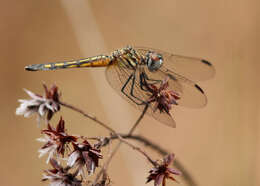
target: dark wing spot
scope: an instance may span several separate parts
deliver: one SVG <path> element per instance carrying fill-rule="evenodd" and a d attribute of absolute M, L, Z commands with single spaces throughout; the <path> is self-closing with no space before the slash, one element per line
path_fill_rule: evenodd
<path fill-rule="evenodd" d="M 200 92 L 204 94 L 204 92 L 196 83 L 195 86 Z"/>
<path fill-rule="evenodd" d="M 207 65 L 211 66 L 213 65 L 209 62 L 203 59 L 202 58 L 201 62 Z"/>

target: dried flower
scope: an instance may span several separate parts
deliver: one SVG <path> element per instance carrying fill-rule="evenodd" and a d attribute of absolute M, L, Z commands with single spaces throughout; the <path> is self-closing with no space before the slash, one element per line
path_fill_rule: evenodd
<path fill-rule="evenodd" d="M 172 90 L 167 90 L 168 86 L 169 88 L 169 84 L 168 82 L 169 78 L 167 76 L 162 82 L 159 88 L 158 88 L 153 84 L 146 84 L 147 89 L 152 93 L 151 97 L 149 98 L 148 103 L 156 102 L 155 103 L 154 110 L 155 112 L 158 108 L 160 111 L 161 112 L 165 112 L 170 115 L 169 111 L 172 107 L 172 104 L 176 105 L 178 104 L 176 101 L 181 98 L 180 97 L 178 93 Z"/>
<path fill-rule="evenodd" d="M 47 163 L 49 162 L 50 158 L 52 158 L 56 155 L 60 155 L 64 156 L 65 149 L 70 142 L 75 142 L 77 141 L 77 137 L 73 136 L 67 134 L 65 130 L 65 123 L 61 116 L 59 123 L 58 123 L 56 127 L 56 129 L 49 124 L 48 123 L 48 128 L 44 130 L 42 130 L 42 133 L 46 135 L 45 136 L 44 138 L 39 138 L 38 141 L 45 142 L 45 145 L 39 150 L 40 154 L 40 157 L 48 153 L 49 155 L 47 159 Z"/>
<path fill-rule="evenodd" d="M 68 159 L 68 166 L 76 168 L 83 177 L 85 174 L 85 168 L 88 172 L 88 174 L 93 174 L 95 170 L 96 167 L 98 167 L 98 162 L 102 157 L 100 149 L 93 147 L 88 143 L 89 142 L 85 140 L 81 143 L 73 143 L 74 150 L 70 155 Z"/>
<path fill-rule="evenodd" d="M 43 96 L 38 95 L 30 91 L 25 89 L 25 91 L 31 98 L 30 100 L 26 100 L 22 99 L 18 100 L 21 104 L 20 105 L 16 110 L 16 114 L 19 115 L 23 115 L 24 117 L 28 117 L 35 113 L 39 114 L 37 119 L 39 122 L 42 117 L 43 119 L 46 114 L 47 114 L 47 121 L 49 121 L 52 117 L 54 113 L 60 110 L 59 99 L 60 95 L 58 93 L 58 87 L 54 84 L 48 91 L 48 89 L 44 83 L 43 86 L 45 90 L 45 95 Z"/>
<path fill-rule="evenodd" d="M 161 164 L 157 163 L 156 164 L 149 172 L 150 174 L 147 179 L 147 183 L 153 180 L 154 180 L 154 186 L 159 186 L 162 182 L 162 186 L 165 186 L 166 184 L 166 179 L 170 179 L 177 182 L 171 175 L 171 174 L 180 175 L 181 173 L 181 172 L 172 168 L 169 168 L 169 165 L 173 163 L 174 159 L 174 154 L 170 154 L 165 157 L 164 158 L 162 163 Z"/>
<path fill-rule="evenodd" d="M 64 168 L 54 159 L 50 159 L 50 164 L 52 165 L 53 169 L 49 170 L 46 170 L 44 175 L 42 181 L 46 181 L 49 180 L 50 182 L 50 186 L 79 186 L 83 185 L 81 183 L 82 181 L 77 179 L 76 176 L 76 174 L 72 174 L 68 172 L 69 170 L 69 168 Z"/>

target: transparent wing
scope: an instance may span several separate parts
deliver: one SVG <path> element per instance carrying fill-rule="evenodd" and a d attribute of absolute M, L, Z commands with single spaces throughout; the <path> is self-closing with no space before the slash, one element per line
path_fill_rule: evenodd
<path fill-rule="evenodd" d="M 125 86 L 124 92 L 132 98 L 133 100 L 129 99 L 121 90 L 131 75 L 134 71 L 130 69 L 122 67 L 116 64 L 118 62 L 114 62 L 116 63 L 109 65 L 106 69 L 106 77 L 110 85 L 116 92 L 137 109 L 141 111 L 143 111 L 145 105 L 139 105 L 134 102 L 140 103 L 139 99 L 143 100 L 145 101 L 149 99 L 151 95 L 145 91 L 143 91 L 140 87 L 139 71 L 137 68 L 136 74 L 136 78 L 133 85 L 133 95 L 134 95 L 140 99 L 135 98 L 133 98 L 130 94 L 132 87 L 133 80 L 131 79 L 129 83 Z M 154 103 L 151 103 L 147 111 L 147 114 L 151 116 L 162 123 L 163 123 L 169 126 L 174 127 L 176 126 L 174 119 L 169 115 L 165 113 L 161 113 L 158 109 L 156 110 L 154 109 L 155 105 Z"/>
<path fill-rule="evenodd" d="M 144 55 L 149 51 L 153 51 L 162 55 L 164 60 L 163 66 L 168 69 L 176 73 L 193 81 L 199 81 L 206 80 L 212 78 L 215 74 L 215 70 L 212 64 L 209 62 L 201 58 L 188 57 L 184 56 L 171 54 L 171 53 L 156 49 L 141 47 L 136 47 L 136 49 L 140 54 Z"/>

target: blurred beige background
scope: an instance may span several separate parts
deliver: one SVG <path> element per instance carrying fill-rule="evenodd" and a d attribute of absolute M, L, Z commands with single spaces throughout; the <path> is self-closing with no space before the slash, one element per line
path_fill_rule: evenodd
<path fill-rule="evenodd" d="M 178 107 L 175 111 L 176 129 L 171 129 L 148 117 L 144 119 L 136 132 L 143 135 L 175 153 L 179 160 L 193 176 L 198 185 L 205 186 L 255 186 L 260 185 L 260 178 L 258 174 L 260 170 L 259 145 L 259 76 L 259 11 L 260 3 L 255 0 L 223 0 L 213 1 L 199 0 L 195 1 L 175 0 L 158 1 L 154 0 L 134 0 L 130 1 L 116 0 L 96 0 L 90 1 L 72 0 L 9 0 L 1 3 L 0 12 L 0 53 L 1 108 L 0 143 L 1 147 L 0 162 L 1 186 L 14 186 L 18 185 L 31 186 L 39 185 L 43 169 L 48 168 L 45 164 L 45 158 L 39 159 L 37 151 L 41 145 L 35 139 L 40 136 L 34 117 L 27 119 L 15 115 L 15 110 L 18 105 L 17 99 L 28 97 L 22 89 L 26 88 L 38 93 L 42 92 L 41 82 L 45 82 L 49 85 L 55 82 L 61 89 L 63 100 L 72 103 L 93 114 L 119 131 L 127 132 L 140 113 L 130 106 L 109 87 L 104 75 L 104 69 L 82 69 L 32 73 L 24 71 L 24 66 L 29 64 L 81 58 L 111 51 L 129 44 L 157 48 L 188 56 L 203 57 L 212 61 L 215 66 L 217 73 L 214 79 L 199 83 L 207 94 L 209 102 L 205 108 L 198 110 Z M 150 166 L 142 157 L 127 147 L 123 146 L 115 158 L 110 169 L 110 175 L 117 186 L 144 185 L 145 179 Z M 92 122 L 66 109 L 62 109 L 52 122 L 56 122 L 60 114 L 64 117 L 69 131 L 75 134 L 93 136 L 104 135 L 108 133 Z M 185 185 L 185 181 L 180 177 L 181 185 Z M 154 158 L 158 158 L 158 154 L 152 154 Z M 176 184 L 168 182 L 168 186 Z"/>

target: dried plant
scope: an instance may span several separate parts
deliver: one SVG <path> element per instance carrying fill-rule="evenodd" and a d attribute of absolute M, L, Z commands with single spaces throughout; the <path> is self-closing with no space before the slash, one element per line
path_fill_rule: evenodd
<path fill-rule="evenodd" d="M 59 100 L 58 87 L 54 84 L 49 91 L 45 84 L 43 84 L 44 90 L 45 88 L 45 92 L 44 96 L 41 96 L 34 93 L 28 90 L 24 89 L 27 94 L 32 98 L 29 100 L 22 99 L 18 100 L 21 104 L 20 105 L 16 110 L 16 114 L 19 115 L 24 115 L 24 117 L 28 117 L 32 115 L 32 114 L 36 114 L 38 115 L 37 119 L 39 125 L 40 119 L 45 119 L 48 121 L 51 119 L 54 113 L 60 110 Z M 47 115 L 46 119 L 43 117 Z"/>
<path fill-rule="evenodd" d="M 147 179 L 147 183 L 153 180 L 154 180 L 154 184 L 155 186 L 159 186 L 161 184 L 164 186 L 166 185 L 166 179 L 170 179 L 177 182 L 175 178 L 171 176 L 173 175 L 171 174 L 180 175 L 181 173 L 181 172 L 172 168 L 168 167 L 173 163 L 174 158 L 174 154 L 170 154 L 163 158 L 163 160 L 162 163 L 158 163 L 156 162 L 154 166 L 149 172 L 150 173 Z"/>
<path fill-rule="evenodd" d="M 158 109 L 162 112 L 169 113 L 172 104 L 177 104 L 176 100 L 180 98 L 178 94 L 173 91 L 167 89 L 168 85 L 167 78 L 161 82 L 159 88 L 152 84 L 147 84 L 146 87 L 152 95 L 145 106 L 142 114 L 137 120 L 132 129 L 126 134 L 120 134 L 103 122 L 83 111 L 69 104 L 60 101 L 60 94 L 56 85 L 54 85 L 49 89 L 44 85 L 45 92 L 43 96 L 39 95 L 27 90 L 24 91 L 32 98 L 29 100 L 19 100 L 20 104 L 16 111 L 16 115 L 23 115 L 27 117 L 35 113 L 39 118 L 48 121 L 46 128 L 41 131 L 43 136 L 37 140 L 45 144 L 39 150 L 40 156 L 48 155 L 47 161 L 53 168 L 44 171 L 43 181 L 49 181 L 50 186 L 79 186 L 83 185 L 94 186 L 104 186 L 113 185 L 108 175 L 107 168 L 121 144 L 125 144 L 140 154 L 151 163 L 152 167 L 147 178 L 147 182 L 154 181 L 154 186 L 166 185 L 166 179 L 177 181 L 172 175 L 180 176 L 181 172 L 172 168 L 175 155 L 164 150 L 160 146 L 141 136 L 134 135 L 133 132 L 142 119 L 148 107 L 151 102 L 156 103 L 154 110 Z M 59 111 L 63 106 L 77 112 L 94 121 L 109 132 L 107 136 L 100 136 L 92 138 L 85 136 L 77 136 L 69 134 L 65 127 L 65 122 L 62 116 L 55 128 L 51 123 L 51 119 L 54 114 Z M 108 157 L 107 159 L 103 159 L 103 149 L 114 140 L 119 140 L 120 142 Z M 189 185 L 195 186 L 196 184 L 188 173 L 179 162 L 175 160 L 175 166 L 181 170 L 185 179 Z M 145 152 L 145 147 L 148 147 L 164 156 L 162 161 L 153 160 L 151 156 Z M 144 144 L 145 146 L 139 147 L 130 143 L 128 139 L 132 139 Z M 89 179 L 89 175 L 96 175 L 95 180 Z M 97 170 L 100 165 L 100 161 L 102 166 Z"/>

